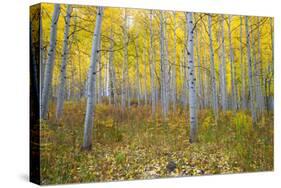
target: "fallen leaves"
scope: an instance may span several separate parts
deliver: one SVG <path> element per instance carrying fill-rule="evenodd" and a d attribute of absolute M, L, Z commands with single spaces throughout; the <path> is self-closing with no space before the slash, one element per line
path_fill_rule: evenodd
<path fill-rule="evenodd" d="M 248 125 L 247 123 L 248 115 L 239 112 L 235 115 L 230 113 L 223 115 L 218 126 L 213 124 L 213 119 L 210 112 L 206 111 L 200 112 L 199 117 L 199 143 L 190 144 L 188 140 L 188 128 L 186 124 L 187 119 L 174 112 L 174 117 L 171 117 L 168 123 L 158 119 L 154 122 L 150 118 L 146 119 L 142 119 L 143 114 L 134 109 L 125 116 L 121 118 L 118 114 L 110 114 L 109 111 L 114 112 L 119 112 L 102 105 L 98 110 L 97 117 L 94 128 L 93 141 L 93 147 L 91 151 L 85 152 L 81 152 L 80 147 L 82 142 L 83 128 L 80 124 L 76 124 L 70 119 L 63 119 L 64 126 L 58 126 L 51 124 L 54 121 L 43 122 L 41 130 L 42 135 L 41 144 L 41 176 L 43 184 L 65 183 L 141 179 L 165 177 L 192 176 L 197 176 L 209 174 L 219 174 L 236 173 L 240 172 L 272 169 L 273 138 L 269 137 L 273 132 L 268 125 L 272 122 L 267 119 L 263 120 L 263 124 L 260 125 L 258 130 L 254 132 L 242 129 Z M 76 116 L 77 122 L 83 122 L 82 114 L 80 118 Z M 70 114 L 66 114 L 67 117 L 72 117 Z M 75 113 L 81 112 L 76 109 Z M 152 124 L 157 122 L 157 126 Z M 234 119 L 230 120 L 233 115 Z M 66 112 L 71 113 L 71 110 Z"/>

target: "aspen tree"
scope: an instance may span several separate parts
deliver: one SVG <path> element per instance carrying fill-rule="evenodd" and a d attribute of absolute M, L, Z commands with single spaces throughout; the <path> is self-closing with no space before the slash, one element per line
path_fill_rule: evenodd
<path fill-rule="evenodd" d="M 197 106 L 196 91 L 196 81 L 195 77 L 194 58 L 194 29 L 193 18 L 192 13 L 186 13 L 186 21 L 188 25 L 188 47 L 187 51 L 188 57 L 188 69 L 189 81 L 188 79 L 189 87 L 189 110 L 190 116 L 189 114 L 190 120 L 190 142 L 192 143 L 196 141 L 197 133 L 197 109 L 196 104 Z"/>
<path fill-rule="evenodd" d="M 68 59 L 69 47 L 69 35 L 70 25 L 71 13 L 72 9 L 70 5 L 68 5 L 67 8 L 67 10 L 65 18 L 65 28 L 64 33 L 63 48 L 62 61 L 60 71 L 60 80 L 58 90 L 57 99 L 56 114 L 56 118 L 60 118 L 62 114 L 63 110 L 64 99 L 65 93 L 66 72 L 67 63 Z"/>
<path fill-rule="evenodd" d="M 53 74 L 53 70 L 55 59 L 56 46 L 57 34 L 57 25 L 60 13 L 60 6 L 59 4 L 55 4 L 54 7 L 54 11 L 52 17 L 51 27 L 50 36 L 50 45 L 48 51 L 48 60 L 45 67 L 44 80 L 43 84 L 42 95 L 40 103 L 40 117 L 41 119 L 45 119 L 47 114 L 48 109 L 48 105 L 49 99 L 51 92 L 51 87 Z"/>
<path fill-rule="evenodd" d="M 248 77 L 250 96 L 250 107 L 252 116 L 253 126 L 256 122 L 256 112 L 254 104 L 254 99 L 253 86 L 252 69 L 251 51 L 250 46 L 250 35 L 248 23 L 248 16 L 245 16 L 245 23 L 246 41 L 247 54 L 248 68 Z"/>
<path fill-rule="evenodd" d="M 86 150 L 87 150 L 91 149 L 92 143 L 92 134 L 94 115 L 94 107 L 95 103 L 94 98 L 96 87 L 95 89 L 96 76 L 96 72 L 97 56 L 99 52 L 98 46 L 100 38 L 102 20 L 103 12 L 103 7 L 98 7 L 97 10 L 96 22 L 92 43 L 92 49 L 91 54 L 90 65 L 88 73 L 87 102 L 86 107 L 86 111 L 84 127 L 84 136 L 82 148 Z"/>

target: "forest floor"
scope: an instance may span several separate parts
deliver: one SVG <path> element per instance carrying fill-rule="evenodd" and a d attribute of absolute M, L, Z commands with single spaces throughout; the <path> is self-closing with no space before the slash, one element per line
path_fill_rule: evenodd
<path fill-rule="evenodd" d="M 81 147 L 83 136 L 83 128 L 85 104 L 72 102 L 66 103 L 64 109 L 64 116 L 60 121 L 56 121 L 54 115 L 54 104 L 50 106 L 49 120 L 41 123 L 41 155 L 41 184 L 50 184 L 74 183 L 83 182 L 124 180 L 157 178 L 164 177 L 235 173 L 273 170 L 273 113 L 264 114 L 253 130 L 250 115 L 246 112 L 230 112 L 220 113 L 218 123 L 214 122 L 213 116 L 210 110 L 201 110 L 198 115 L 198 143 L 189 144 L 188 112 L 180 108 L 170 114 L 168 121 L 163 121 L 159 112 L 155 118 L 151 117 L 150 107 L 132 107 L 124 112 L 119 109 L 109 105 L 96 105 L 93 135 L 93 146 L 91 151 L 82 151 Z"/>

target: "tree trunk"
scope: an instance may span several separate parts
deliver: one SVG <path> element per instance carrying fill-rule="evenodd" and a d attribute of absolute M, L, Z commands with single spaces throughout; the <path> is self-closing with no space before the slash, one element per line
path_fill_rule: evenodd
<path fill-rule="evenodd" d="M 226 74 L 225 54 L 225 45 L 224 40 L 225 42 L 224 33 L 224 17 L 222 14 L 221 19 L 221 38 L 222 42 L 221 47 L 221 54 L 222 58 L 221 69 L 221 87 L 222 105 L 222 110 L 225 111 L 227 110 L 227 103 L 228 105 L 227 97 Z"/>
<path fill-rule="evenodd" d="M 177 27 L 176 18 L 176 12 L 174 12 L 174 30 L 173 32 L 174 36 L 173 41 L 174 39 L 174 61 L 172 65 L 170 66 L 172 66 L 171 71 L 171 82 L 170 86 L 172 87 L 170 87 L 171 93 L 171 98 L 173 109 L 174 112 L 176 109 L 176 94 L 177 90 L 176 75 L 176 71 L 177 55 L 177 44 L 176 31 Z"/>
<path fill-rule="evenodd" d="M 99 52 L 98 46 L 100 38 L 103 9 L 102 7 L 98 7 L 97 13 L 95 29 L 92 42 L 92 49 L 91 54 L 90 67 L 88 73 L 88 79 L 87 98 L 86 111 L 84 129 L 84 136 L 82 148 L 86 150 L 87 150 L 91 149 L 92 143 L 92 134 L 94 115 L 94 104 L 95 104 L 94 100 L 96 76 L 96 72 L 97 56 Z"/>
<path fill-rule="evenodd" d="M 234 54 L 232 45 L 232 41 L 231 26 L 231 16 L 228 16 L 229 23 L 228 25 L 228 29 L 229 45 L 229 56 L 231 68 L 231 80 L 232 96 L 232 106 L 233 110 L 237 111 L 237 96 L 235 76 L 235 71 L 234 58 Z"/>
<path fill-rule="evenodd" d="M 167 89 L 169 85 L 168 84 L 168 65 L 166 53 L 167 53 L 166 49 L 165 34 L 165 17 L 163 11 L 161 11 L 160 16 L 160 51 L 161 61 L 160 59 L 162 71 L 161 74 L 161 91 L 162 111 L 164 119 L 166 119 L 168 114 L 168 93 Z"/>
<path fill-rule="evenodd" d="M 139 64 L 139 57 L 138 46 L 137 41 L 135 45 L 136 61 L 135 67 L 136 69 L 136 73 L 135 77 L 136 75 L 135 79 L 136 78 L 135 82 L 136 86 L 136 91 L 138 106 L 142 105 L 140 104 L 141 96 L 140 97 L 141 93 L 141 84 L 140 79 Z"/>
<path fill-rule="evenodd" d="M 196 84 L 194 64 L 194 36 L 193 38 L 194 29 L 193 22 L 192 13 L 186 13 L 186 21 L 188 25 L 188 47 L 187 51 L 188 55 L 188 69 L 189 81 L 188 79 L 189 87 L 189 102 L 190 122 L 190 143 L 192 143 L 196 141 L 197 133 L 197 113 L 196 88 Z"/>
<path fill-rule="evenodd" d="M 213 110 L 215 115 L 216 123 L 218 119 L 218 101 L 217 96 L 216 79 L 215 69 L 214 60 L 214 55 L 212 39 L 212 18 L 210 14 L 208 17 L 209 39 L 210 43 L 210 62 L 211 76 L 212 92 L 213 106 Z"/>
<path fill-rule="evenodd" d="M 245 20 L 246 36 L 246 44 L 247 50 L 248 68 L 248 78 L 250 94 L 250 105 L 252 116 L 253 126 L 256 122 L 256 113 L 254 103 L 253 83 L 252 72 L 251 54 L 250 43 L 250 35 L 248 23 L 248 18 L 249 17 L 245 16 Z"/>
<path fill-rule="evenodd" d="M 115 106 L 117 103 L 117 97 L 115 79 L 116 81 L 115 76 L 115 71 L 113 62 L 114 58 L 114 54 L 113 50 L 114 46 L 114 42 L 113 38 L 114 38 L 113 34 L 113 30 L 112 23 L 111 24 L 110 37 L 111 41 L 110 39 L 110 44 L 109 61 L 109 68 L 110 84 L 110 94 L 113 99 L 113 102 Z"/>
<path fill-rule="evenodd" d="M 263 113 L 264 109 L 264 101 L 262 89 L 262 79 L 263 81 L 262 64 L 263 64 L 262 61 L 261 41 L 260 24 L 260 19 L 261 18 L 257 17 L 258 21 L 257 25 L 258 29 L 257 28 L 258 36 L 258 41 L 257 39 L 258 45 L 258 57 L 257 61 L 256 78 L 256 96 L 258 96 L 257 101 L 260 114 L 261 113 Z"/>
<path fill-rule="evenodd" d="M 123 55 L 124 59 L 123 60 L 122 71 L 122 75 L 121 92 L 121 106 L 123 110 L 124 110 L 126 103 L 126 96 L 128 99 L 128 85 L 127 71 L 128 67 L 127 63 L 128 59 L 128 53 L 127 44 L 128 40 L 127 31 L 127 13 L 125 8 L 124 13 L 124 29 L 123 40 L 124 50 Z"/>
<path fill-rule="evenodd" d="M 241 95 L 242 105 L 242 109 L 245 110 L 246 110 L 247 107 L 246 94 L 245 90 L 246 86 L 245 69 L 244 58 L 242 38 L 243 38 L 243 29 L 242 31 L 243 23 L 243 19 L 241 15 L 240 18 L 240 65 L 242 84 Z"/>
<path fill-rule="evenodd" d="M 143 55 L 144 71 L 144 76 L 143 74 L 144 82 L 144 86 L 143 90 L 144 94 L 144 103 L 146 107 L 147 103 L 147 72 L 146 57 L 146 53 L 145 49 L 147 48 L 143 48 Z"/>
<path fill-rule="evenodd" d="M 65 90 L 66 74 L 66 68 L 68 59 L 69 47 L 68 49 L 69 41 L 69 35 L 70 21 L 72 8 L 69 4 L 67 7 L 67 10 L 65 18 L 65 28 L 64 33 L 63 50 L 61 67 L 60 72 L 60 81 L 58 89 L 57 100 L 56 113 L 56 117 L 58 120 L 61 116 L 63 111 L 63 107 L 65 94 Z"/>
<path fill-rule="evenodd" d="M 156 96 L 155 79 L 155 67 L 154 58 L 153 41 L 153 28 L 152 26 L 153 12 L 154 11 L 150 10 L 150 24 L 149 28 L 150 38 L 149 60 L 150 64 L 150 74 L 151 92 L 151 102 L 152 112 L 152 116 L 155 117 L 156 105 Z"/>
<path fill-rule="evenodd" d="M 48 108 L 48 104 L 49 98 L 51 93 L 50 93 L 52 82 L 53 70 L 55 59 L 56 46 L 57 32 L 57 25 L 59 17 L 60 11 L 60 6 L 59 4 L 55 4 L 54 6 L 54 10 L 52 18 L 51 28 L 50 35 L 50 45 L 48 51 L 48 61 L 45 68 L 44 81 L 43 86 L 42 97 L 40 103 L 40 117 L 41 119 L 45 119 L 47 114 Z"/>

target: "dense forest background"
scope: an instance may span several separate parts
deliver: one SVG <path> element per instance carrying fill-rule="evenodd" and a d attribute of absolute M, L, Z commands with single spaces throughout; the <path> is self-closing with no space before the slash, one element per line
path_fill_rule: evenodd
<path fill-rule="evenodd" d="M 38 86 L 38 94 L 40 98 L 41 167 L 42 183 L 55 183 L 130 179 L 185 175 L 194 175 L 273 170 L 273 119 L 274 87 L 273 83 L 274 41 L 273 19 L 268 17 L 244 16 L 134 9 L 50 4 L 42 4 L 31 9 L 31 34 L 35 32 L 40 33 L 38 38 L 32 37 L 34 46 L 30 49 L 40 51 L 39 59 L 33 59 L 40 64 Z"/>

